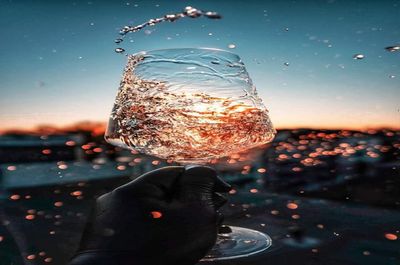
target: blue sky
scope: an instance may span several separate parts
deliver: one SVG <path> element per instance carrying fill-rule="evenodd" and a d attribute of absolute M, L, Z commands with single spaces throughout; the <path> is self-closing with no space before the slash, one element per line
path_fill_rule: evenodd
<path fill-rule="evenodd" d="M 65 125 L 84 120 L 106 121 L 114 99 L 126 58 L 113 52 L 119 27 L 129 24 L 139 24 L 151 18 L 179 11 L 189 5 L 206 10 L 217 11 L 223 15 L 222 20 L 194 19 L 183 19 L 174 23 L 166 23 L 150 28 L 151 34 L 140 32 L 128 35 L 123 47 L 132 53 L 144 50 L 185 47 L 209 47 L 225 49 L 238 54 L 243 60 L 260 94 L 270 111 L 272 121 L 278 128 L 287 127 L 338 128 L 400 127 L 400 51 L 392 53 L 383 50 L 387 46 L 400 44 L 400 27 L 398 22 L 400 11 L 400 1 L 268 1 L 240 0 L 234 1 L 220 0 L 183 1 L 177 0 L 145 1 L 11 1 L 0 0 L 0 31 L 2 38 L 0 45 L 0 123 L 3 129 L 16 127 L 25 128 L 43 124 Z M 364 60 L 353 60 L 353 55 L 359 53 L 365 55 Z M 236 49 L 229 49 L 228 44 L 236 44 Z"/>

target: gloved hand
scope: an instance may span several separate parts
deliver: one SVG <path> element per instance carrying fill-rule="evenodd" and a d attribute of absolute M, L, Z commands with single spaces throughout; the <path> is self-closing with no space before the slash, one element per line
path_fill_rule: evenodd
<path fill-rule="evenodd" d="M 189 265 L 197 263 L 215 243 L 219 226 L 222 221 L 222 216 L 217 210 L 226 202 L 226 198 L 218 192 L 229 192 L 230 186 L 218 177 L 216 173 L 212 168 L 201 166 L 171 166 L 152 171 L 127 184 L 121 186 L 97 199 L 96 206 L 90 218 L 83 235 L 80 248 L 78 252 L 69 265 L 117 265 Z"/>

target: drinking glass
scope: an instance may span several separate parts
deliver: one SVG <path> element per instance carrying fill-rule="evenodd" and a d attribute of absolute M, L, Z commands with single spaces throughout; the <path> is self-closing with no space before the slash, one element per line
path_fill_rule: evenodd
<path fill-rule="evenodd" d="M 215 159 L 241 152 L 272 141 L 276 132 L 269 118 L 267 109 L 259 97 L 240 57 L 233 53 L 224 50 L 203 48 L 185 48 L 183 49 L 166 49 L 142 52 L 129 56 L 107 127 L 105 138 L 109 143 L 125 148 L 133 149 L 139 152 L 183 164 L 205 164 Z M 224 228 L 219 236 L 216 245 L 203 260 L 220 260 L 248 256 L 262 251 L 270 247 L 272 242 L 270 236 L 254 230 L 238 227 Z"/>

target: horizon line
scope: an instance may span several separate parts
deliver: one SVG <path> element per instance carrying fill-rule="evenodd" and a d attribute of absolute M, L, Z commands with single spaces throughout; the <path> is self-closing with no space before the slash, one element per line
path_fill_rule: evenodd
<path fill-rule="evenodd" d="M 28 133 L 33 133 L 48 130 L 63 131 L 84 129 L 93 131 L 95 129 L 99 132 L 106 129 L 107 123 L 103 121 L 89 120 L 83 120 L 63 125 L 47 124 L 45 123 L 32 126 L 24 127 L 18 126 L 5 128 L 0 130 L 0 136 L 11 132 Z M 321 127 L 315 126 L 279 126 L 274 128 L 281 131 L 286 130 L 299 130 L 303 129 L 308 130 L 342 130 L 357 131 L 380 130 L 389 130 L 398 131 L 400 130 L 400 126 L 368 126 L 358 127 L 322 126 Z"/>

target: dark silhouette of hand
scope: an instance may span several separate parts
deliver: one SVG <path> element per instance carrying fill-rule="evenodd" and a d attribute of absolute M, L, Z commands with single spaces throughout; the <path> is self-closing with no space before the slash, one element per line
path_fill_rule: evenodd
<path fill-rule="evenodd" d="M 104 264 L 113 265 L 151 265 L 160 264 L 187 265 L 197 263 L 215 243 L 219 226 L 222 221 L 222 216 L 217 210 L 226 202 L 226 198 L 218 192 L 226 192 L 230 190 L 230 186 L 220 179 L 212 168 L 201 166 L 171 166 L 152 171 L 127 184 L 121 186 L 97 199 L 97 203 L 84 232 L 78 253 L 69 265 L 100 265 Z"/>

